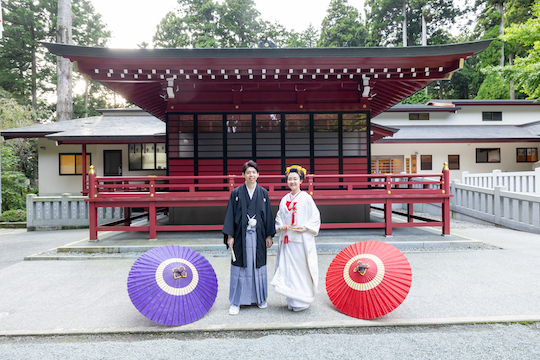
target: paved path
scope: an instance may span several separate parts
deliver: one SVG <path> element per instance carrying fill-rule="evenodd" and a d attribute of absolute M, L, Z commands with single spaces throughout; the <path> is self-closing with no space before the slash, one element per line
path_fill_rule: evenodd
<path fill-rule="evenodd" d="M 417 240 L 421 243 L 446 241 L 450 243 L 457 241 L 483 242 L 500 248 L 493 250 L 451 250 L 444 248 L 438 251 L 404 251 L 412 267 L 413 281 L 410 293 L 401 306 L 386 316 L 375 320 L 362 320 L 349 317 L 338 311 L 329 300 L 324 287 L 327 268 L 335 255 L 319 254 L 320 292 L 310 309 L 299 313 L 288 311 L 283 298 L 269 289 L 268 308 L 244 307 L 236 317 L 228 315 L 229 258 L 219 254 L 205 255 L 215 269 L 218 278 L 219 290 L 215 304 L 205 316 L 194 323 L 179 327 L 166 327 L 152 322 L 139 313 L 131 303 L 127 293 L 126 280 L 135 258 L 114 258 L 94 260 L 49 261 L 24 261 L 24 257 L 67 244 L 89 246 L 87 230 L 40 232 L 16 231 L 12 233 L 0 232 L 0 335 L 122 333 L 271 329 L 295 329 L 405 325 L 453 324 L 490 322 L 540 321 L 540 251 L 540 235 L 520 232 L 506 229 L 486 228 L 453 229 L 451 238 L 439 236 L 440 232 L 429 229 L 413 229 L 410 233 L 404 232 L 387 239 L 397 243 Z M 351 242 L 370 239 L 385 241 L 383 236 L 360 231 L 322 234 L 318 242 L 339 236 Z M 127 233 L 103 234 L 99 243 L 106 246 L 114 242 L 129 241 Z M 156 246 L 169 242 L 174 233 L 157 237 Z M 268 256 L 269 279 L 273 274 L 275 256 Z M 200 235 L 200 242 L 206 242 L 209 237 Z M 147 245 L 148 240 L 137 240 Z M 218 233 L 216 243 L 221 245 Z M 177 238 L 176 243 L 184 243 Z"/>

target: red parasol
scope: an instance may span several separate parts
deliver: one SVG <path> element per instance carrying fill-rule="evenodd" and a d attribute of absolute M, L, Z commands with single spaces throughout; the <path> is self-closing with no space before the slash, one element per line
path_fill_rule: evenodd
<path fill-rule="evenodd" d="M 376 241 L 366 241 L 353 244 L 342 250 L 334 259 L 330 265 L 326 277 L 326 288 L 330 299 L 337 309 L 349 316 L 364 319 L 373 319 L 384 315 L 392 311 L 402 303 L 408 294 L 411 285 L 412 277 L 410 265 L 406 257 L 395 247 L 387 243 Z"/>

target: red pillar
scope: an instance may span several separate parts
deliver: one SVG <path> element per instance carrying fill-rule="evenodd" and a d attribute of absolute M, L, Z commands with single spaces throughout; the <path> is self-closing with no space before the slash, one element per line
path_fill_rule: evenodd
<path fill-rule="evenodd" d="M 97 185 L 95 180 L 96 176 L 93 166 L 90 166 L 90 169 L 88 177 L 89 179 L 89 192 L 88 196 L 89 208 L 89 233 L 90 241 L 98 241 L 97 230 L 97 208 L 95 204 L 94 199 L 98 196 L 97 194 L 98 190 L 96 185 Z"/>
<path fill-rule="evenodd" d="M 90 231 L 89 237 L 89 241 L 98 241 L 97 224 L 97 207 L 96 207 L 94 202 L 89 202 L 89 233 Z"/>
<path fill-rule="evenodd" d="M 149 236 L 150 240 L 157 240 L 157 221 L 156 204 L 155 202 L 151 202 L 148 209 L 149 211 Z"/>
<path fill-rule="evenodd" d="M 388 237 L 392 237 L 392 202 L 388 197 L 385 201 L 384 207 L 385 215 L 385 235 Z M 390 196 L 390 192 L 389 190 L 389 194 Z"/>
<path fill-rule="evenodd" d="M 129 207 L 124 207 L 124 217 L 125 221 L 124 222 L 124 226 L 130 226 L 131 224 L 131 208 Z"/>
<path fill-rule="evenodd" d="M 86 181 L 87 179 L 87 175 L 86 170 L 87 166 L 86 157 L 86 144 L 82 144 L 82 193 L 83 195 L 87 193 L 88 190 Z"/>

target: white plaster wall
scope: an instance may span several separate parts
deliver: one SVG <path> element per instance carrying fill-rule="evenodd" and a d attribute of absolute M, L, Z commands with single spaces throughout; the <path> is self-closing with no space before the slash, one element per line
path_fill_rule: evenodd
<path fill-rule="evenodd" d="M 70 193 L 74 195 L 80 195 L 82 190 L 82 179 L 80 175 L 59 175 L 59 153 L 81 153 L 81 145 L 64 145 L 56 146 L 54 141 L 40 138 L 38 141 L 38 156 L 39 162 L 38 169 L 39 195 L 58 195 L 62 193 Z"/>
<path fill-rule="evenodd" d="M 471 173 L 484 173 L 499 169 L 504 172 L 521 171 L 531 171 L 533 166 L 532 162 L 516 162 L 516 148 L 540 147 L 538 143 L 528 142 L 516 142 L 512 143 L 449 143 L 439 144 L 435 143 L 413 144 L 372 144 L 371 152 L 373 156 L 403 156 L 404 159 L 418 152 L 417 163 L 417 173 L 441 173 L 444 162 L 448 162 L 448 155 L 460 155 L 460 170 L 450 170 L 451 179 L 457 179 L 461 180 L 461 175 L 463 171 L 468 171 Z M 476 163 L 476 148 L 501 148 L 501 163 Z M 424 171 L 420 170 L 420 155 L 432 155 L 432 171 Z"/>
<path fill-rule="evenodd" d="M 482 106 L 461 106 L 460 104 L 461 109 L 454 113 L 450 112 L 439 113 L 435 112 L 430 112 L 430 120 L 409 120 L 409 112 L 403 112 L 395 113 L 393 112 L 383 113 L 374 118 L 372 121 L 381 125 L 390 126 L 416 125 L 420 126 L 433 125 L 520 125 L 536 121 L 540 121 L 540 106 L 536 105 L 504 106 L 506 105 Z M 502 121 L 482 121 L 482 111 L 502 112 Z"/>
<path fill-rule="evenodd" d="M 56 146 L 55 141 L 44 139 L 38 139 L 39 175 L 39 195 L 58 195 L 64 193 L 70 193 L 74 195 L 80 195 L 82 190 L 82 175 L 59 175 L 59 153 L 82 153 L 82 145 L 62 145 Z M 87 145 L 87 153 L 91 154 L 91 162 L 98 176 L 103 176 L 103 150 L 122 150 L 122 164 L 123 176 L 146 176 L 150 175 L 165 176 L 167 170 L 151 170 L 129 171 L 129 162 L 128 145 L 110 145 Z"/>

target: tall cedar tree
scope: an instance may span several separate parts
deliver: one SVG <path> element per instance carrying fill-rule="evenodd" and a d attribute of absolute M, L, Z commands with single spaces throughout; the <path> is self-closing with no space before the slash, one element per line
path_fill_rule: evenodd
<path fill-rule="evenodd" d="M 521 57 L 526 56 L 525 48 L 516 40 L 505 41 L 503 47 L 503 40 L 499 38 L 502 34 L 500 29 L 503 13 L 505 18 L 505 27 L 523 23 L 532 16 L 532 4 L 536 1 L 532 0 L 512 0 L 508 1 L 496 0 L 479 1 L 474 4 L 476 8 L 482 9 L 479 14 L 474 32 L 475 36 L 480 39 L 485 39 L 496 38 L 486 50 L 478 55 L 479 60 L 477 69 L 479 73 L 483 73 L 479 70 L 495 66 L 500 65 L 502 57 L 504 64 L 509 64 L 516 57 Z M 484 99 L 507 99 L 511 98 L 510 89 L 510 82 L 504 79 L 496 72 L 483 71 L 487 74 L 482 74 L 483 80 L 482 84 L 478 92 L 477 98 Z M 524 94 L 519 93 L 515 94 L 517 98 L 525 98 Z M 504 54 L 500 51 L 504 48 Z"/>
<path fill-rule="evenodd" d="M 2 0 L 4 29 L 3 36 L 0 42 L 0 86 L 11 93 L 20 104 L 31 104 L 36 109 L 43 111 L 49 105 L 39 99 L 46 98 L 45 94 L 55 92 L 56 73 L 55 69 L 56 57 L 48 53 L 44 47 L 39 44 L 40 41 L 56 42 L 57 0 L 42 0 L 38 2 L 31 0 Z M 102 21 L 101 16 L 95 12 L 90 0 L 72 0 L 73 24 L 73 43 L 80 45 L 103 46 L 110 35 Z"/>
<path fill-rule="evenodd" d="M 364 46 L 366 43 L 367 32 L 359 15 L 358 11 L 355 7 L 348 5 L 347 0 L 332 0 L 327 11 L 327 15 L 322 22 L 320 38 L 317 45 L 320 47 L 353 47 Z"/>
<path fill-rule="evenodd" d="M 221 4 L 213 0 L 178 0 L 180 7 L 178 11 L 171 11 L 161 20 L 153 37 L 153 46 L 161 48 L 185 48 L 250 47 L 256 46 L 264 35 L 266 28 L 269 33 L 276 34 L 281 32 L 279 24 L 271 25 L 258 19 L 260 14 L 256 9 L 253 0 L 226 0 Z"/>
<path fill-rule="evenodd" d="M 220 10 L 220 19 L 218 33 L 220 34 L 222 47 L 236 48 L 249 47 L 255 47 L 260 41 L 264 33 L 264 25 L 263 21 L 258 19 L 260 15 L 259 11 L 255 8 L 255 4 L 253 0 L 225 0 Z"/>
<path fill-rule="evenodd" d="M 422 31 L 422 13 L 424 13 L 428 22 L 427 31 L 427 41 L 428 45 L 434 45 L 446 42 L 449 38 L 447 29 L 451 26 L 462 13 L 459 8 L 455 5 L 453 0 L 438 0 L 434 1 L 426 0 L 406 0 L 400 1 L 388 0 L 365 0 L 367 25 L 370 31 L 366 46 L 386 46 L 390 45 L 399 46 L 403 45 L 402 35 L 403 27 L 403 1 L 405 2 L 407 25 L 406 31 L 407 37 L 407 45 L 412 46 L 417 45 L 421 45 Z"/>
<path fill-rule="evenodd" d="M 522 24 L 515 24 L 506 29 L 507 33 L 503 38 L 507 41 L 515 41 L 526 47 L 526 56 L 520 56 L 516 57 L 514 66 L 506 66 L 498 69 L 506 80 L 514 80 L 517 89 L 523 92 L 531 99 L 540 100 L 540 2 L 536 1 L 532 7 L 533 10 L 532 17 Z"/>

